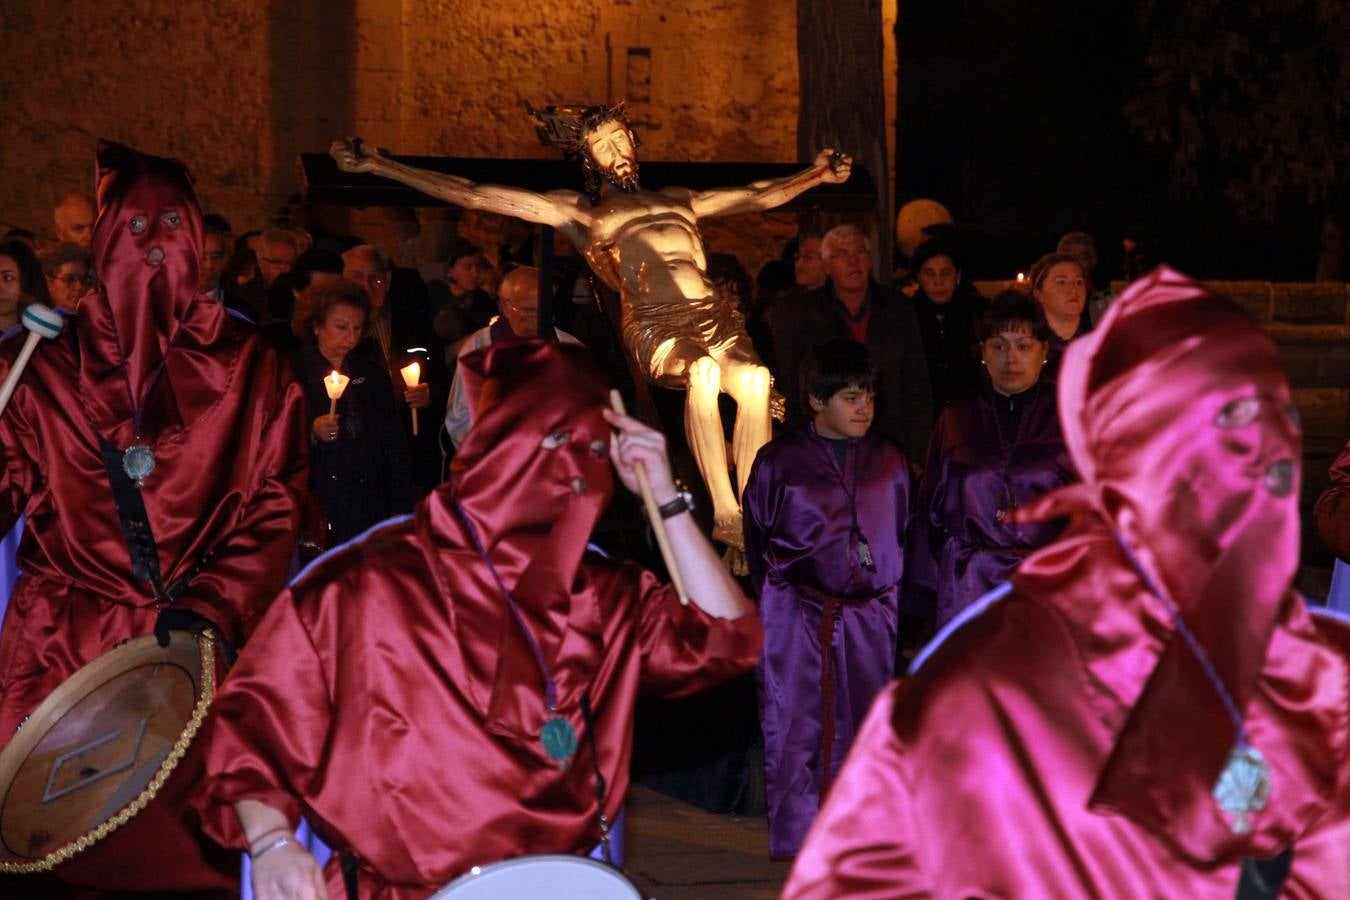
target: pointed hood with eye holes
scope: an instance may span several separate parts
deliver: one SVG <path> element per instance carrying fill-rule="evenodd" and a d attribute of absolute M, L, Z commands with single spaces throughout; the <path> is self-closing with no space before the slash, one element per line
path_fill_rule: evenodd
<path fill-rule="evenodd" d="M 590 675 L 559 664 L 572 642 L 599 639 L 599 610 L 580 566 L 590 535 L 613 494 L 613 476 L 609 455 L 610 428 L 602 416 L 609 390 L 598 367 L 583 348 L 548 341 L 498 341 L 459 360 L 468 396 L 476 399 L 474 424 L 455 456 L 449 483 L 432 494 L 419 512 L 427 539 L 436 549 L 452 599 L 451 613 L 465 659 L 468 694 L 497 734 L 537 735 L 541 722 L 542 676 L 504 598 L 475 547 L 471 527 L 519 609 L 524 622 L 557 681 L 559 709 L 574 709 Z"/>
<path fill-rule="evenodd" d="M 1271 856 L 1324 809 L 1336 787 L 1335 759 L 1345 747 L 1343 664 L 1316 646 L 1302 602 L 1290 589 L 1299 558 L 1298 473 L 1302 449 L 1289 386 L 1273 343 L 1246 314 L 1179 273 L 1162 268 L 1129 286 L 1096 330 L 1069 345 L 1058 384 L 1064 438 L 1083 480 L 1022 509 L 1023 521 L 1073 514 L 1073 523 L 1058 542 L 1029 558 L 1011 579 L 1018 592 L 1057 606 L 1076 632 L 1089 682 L 1105 689 L 1101 707 L 1116 736 L 1090 802 L 1094 810 L 1117 812 L 1170 841 L 1185 856 L 1204 863 L 1239 855 Z M 1265 755 L 1272 769 L 1272 792 L 1250 835 L 1237 834 L 1210 794 L 1239 735 L 1216 680 L 1245 717 L 1262 708 L 1267 718 L 1247 727 L 1251 744 Z M 1168 608 L 1174 608 L 1194 636 L 1201 653 L 1189 647 Z M 1297 663 L 1290 657 L 1291 642 L 1303 642 Z"/>
<path fill-rule="evenodd" d="M 117 420 L 143 406 L 164 361 L 182 336 L 190 346 L 207 343 L 223 322 L 224 312 L 218 303 L 198 303 L 198 269 L 203 240 L 202 218 L 187 168 L 179 161 L 145 154 L 118 143 L 102 140 L 98 144 L 97 171 L 98 216 L 94 228 L 91 257 L 102 291 L 83 300 L 79 313 L 82 352 L 87 366 L 106 363 L 117 372 L 107 373 L 121 383 L 107 394 L 112 410 L 98 410 Z"/>

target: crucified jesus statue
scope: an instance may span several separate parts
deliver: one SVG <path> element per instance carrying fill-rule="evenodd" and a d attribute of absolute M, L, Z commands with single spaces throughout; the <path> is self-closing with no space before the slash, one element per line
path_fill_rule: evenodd
<path fill-rule="evenodd" d="M 662 386 L 687 389 L 684 430 L 714 504 L 714 539 L 743 548 L 740 498 L 757 452 L 770 438 L 770 375 L 752 345 L 739 314 L 721 304 L 706 271 L 706 254 L 696 223 L 703 217 L 767 211 L 822 183 L 842 183 L 850 176 L 851 157 L 823 149 L 810 167 L 794 175 L 738 187 L 700 191 L 672 186 L 652 193 L 638 187 L 637 140 L 621 105 L 591 107 L 576 121 L 573 147 L 585 167 L 587 192 L 560 190 L 543 194 L 506 186 L 477 184 L 460 177 L 417 169 L 389 159 L 351 139 L 335 141 L 330 151 L 342 171 L 375 173 L 459 206 L 507 215 L 558 229 L 583 253 L 595 274 L 621 297 L 623 341 L 648 379 Z M 717 402 L 719 391 L 731 395 L 738 405 L 732 443 L 738 489 L 732 487 Z"/>

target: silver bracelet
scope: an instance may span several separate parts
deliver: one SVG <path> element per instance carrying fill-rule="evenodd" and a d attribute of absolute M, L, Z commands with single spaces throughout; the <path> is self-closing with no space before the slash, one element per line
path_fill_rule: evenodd
<path fill-rule="evenodd" d="M 280 837 L 270 842 L 259 850 L 255 851 L 250 850 L 249 855 L 251 859 L 255 863 L 265 855 L 272 851 L 293 843 L 292 839 L 288 837 Z"/>

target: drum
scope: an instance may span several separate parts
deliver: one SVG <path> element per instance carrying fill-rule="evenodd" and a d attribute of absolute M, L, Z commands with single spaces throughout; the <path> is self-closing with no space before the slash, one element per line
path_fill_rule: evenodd
<path fill-rule="evenodd" d="M 188 889 L 223 887 L 238 878 L 214 870 L 221 864 L 237 872 L 237 854 L 207 846 L 189 823 L 187 791 L 202 775 L 201 757 L 192 748 L 212 700 L 217 678 L 214 636 L 172 632 L 169 646 L 161 648 L 153 635 L 130 640 L 78 670 L 37 707 L 0 753 L 0 874 L 25 875 L 50 872 L 63 881 L 106 889 L 169 887 Z"/>
<path fill-rule="evenodd" d="M 588 858 L 568 855 L 540 855 L 523 857 L 475 868 L 432 895 L 428 900 L 502 900 L 525 897 L 549 897 L 558 900 L 641 900 L 641 895 L 629 880 L 612 867 Z"/>

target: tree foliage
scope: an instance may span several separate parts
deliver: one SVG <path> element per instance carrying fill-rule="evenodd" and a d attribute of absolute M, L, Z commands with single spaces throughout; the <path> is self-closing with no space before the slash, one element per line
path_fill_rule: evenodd
<path fill-rule="evenodd" d="M 1144 53 L 1142 78 L 1126 91 L 1125 117 L 1146 142 L 1168 154 L 1174 190 L 1192 196 L 1224 192 L 1243 214 L 1270 219 L 1280 197 L 1299 190 L 1312 205 L 1333 203 L 1344 194 L 1350 163 L 1350 2 L 1337 0 L 1138 0 L 1137 23 Z"/>

